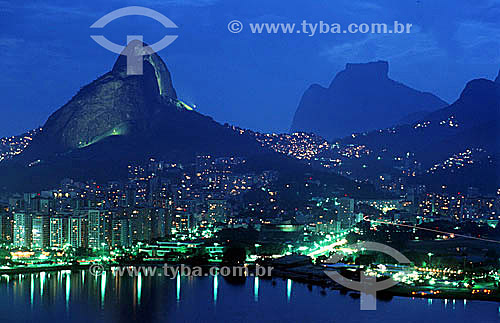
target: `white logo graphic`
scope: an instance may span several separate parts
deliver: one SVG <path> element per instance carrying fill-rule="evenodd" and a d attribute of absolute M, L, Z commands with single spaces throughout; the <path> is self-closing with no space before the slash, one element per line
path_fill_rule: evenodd
<path fill-rule="evenodd" d="M 396 285 L 398 283 L 391 278 L 386 279 L 382 281 L 377 282 L 375 277 L 366 275 L 364 271 L 360 271 L 360 282 L 346 278 L 336 271 L 324 271 L 327 276 L 339 284 L 348 288 L 359 291 L 361 292 L 360 307 L 361 310 L 376 310 L 376 291 L 384 290 Z M 400 263 L 405 264 L 409 264 L 410 260 L 394 248 L 386 245 L 374 242 L 361 242 L 348 247 L 355 249 L 361 249 L 373 251 L 378 251 L 389 255 L 395 259 Z M 329 263 L 336 263 L 342 259 L 342 255 L 336 254 L 329 258 Z"/>
<path fill-rule="evenodd" d="M 91 35 L 90 37 L 100 45 L 113 53 L 122 54 L 127 56 L 127 75 L 142 75 L 142 57 L 146 55 L 150 55 L 163 49 L 170 45 L 179 36 L 175 35 L 167 35 L 157 42 L 149 46 L 144 46 L 142 42 L 144 36 L 140 35 L 127 35 L 127 46 L 120 45 L 112 42 L 102 35 Z M 154 10 L 148 8 L 136 6 L 130 6 L 113 11 L 102 17 L 89 27 L 92 28 L 103 28 L 109 23 L 119 18 L 129 16 L 145 16 L 153 19 L 159 22 L 166 28 L 178 28 L 178 26 L 168 18 L 162 14 Z M 128 46 L 133 41 L 139 41 L 132 46 Z"/>

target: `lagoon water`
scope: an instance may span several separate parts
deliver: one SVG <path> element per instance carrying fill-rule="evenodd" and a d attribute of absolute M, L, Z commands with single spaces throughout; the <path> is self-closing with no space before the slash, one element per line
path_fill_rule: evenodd
<path fill-rule="evenodd" d="M 500 322 L 500 304 L 495 302 L 452 300 L 433 300 L 396 297 L 389 301 L 377 301 L 377 311 L 359 311 L 359 300 L 335 291 L 321 289 L 282 279 L 269 280 L 251 277 L 240 283 L 229 282 L 221 276 L 211 277 L 180 277 L 172 279 L 167 277 L 120 277 L 110 272 L 98 277 L 93 276 L 87 271 L 61 271 L 10 276 L 1 276 L 0 281 L 0 322 L 134 322 L 341 322 L 481 322 Z"/>

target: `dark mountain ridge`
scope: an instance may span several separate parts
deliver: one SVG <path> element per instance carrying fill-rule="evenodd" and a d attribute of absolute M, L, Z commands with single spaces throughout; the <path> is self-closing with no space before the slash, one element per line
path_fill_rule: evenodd
<path fill-rule="evenodd" d="M 347 143 L 366 144 L 374 148 L 389 148 L 395 151 L 404 152 L 410 150 L 420 151 L 424 154 L 434 145 L 440 146 L 444 142 L 448 143 L 449 148 L 440 147 L 439 150 L 444 153 L 472 144 L 494 151 L 500 151 L 498 148 L 497 131 L 500 120 L 500 88 L 498 83 L 484 79 L 477 79 L 468 83 L 457 100 L 449 106 L 429 114 L 423 119 L 410 125 L 397 126 L 388 130 L 380 130 L 359 134 L 354 137 L 347 137 L 341 141 Z"/>
<path fill-rule="evenodd" d="M 364 145 L 376 154 L 383 152 L 391 156 L 403 156 L 409 153 L 413 154 L 424 170 L 444 161 L 454 155 L 479 149 L 488 157 L 483 160 L 476 160 L 475 163 L 458 171 L 451 169 L 439 169 L 415 180 L 430 186 L 437 183 L 453 183 L 457 189 L 463 190 L 470 186 L 481 187 L 486 190 L 492 191 L 498 189 L 500 182 L 500 170 L 498 161 L 500 160 L 500 141 L 498 136 L 500 132 L 500 84 L 498 78 L 494 81 L 483 79 L 478 79 L 468 82 L 458 99 L 451 105 L 429 114 L 421 120 L 411 124 L 349 136 L 340 141 L 345 145 Z"/>
<path fill-rule="evenodd" d="M 337 74 L 327 89 L 314 83 L 304 94 L 297 109 L 291 128 L 292 132 L 301 131 L 314 133 L 328 139 L 340 138 L 354 133 L 386 128 L 398 124 L 400 120 L 409 115 L 423 111 L 432 111 L 447 106 L 447 103 L 432 94 L 415 90 L 388 77 L 389 64 L 383 60 L 364 64 L 347 64 L 345 69 Z"/>

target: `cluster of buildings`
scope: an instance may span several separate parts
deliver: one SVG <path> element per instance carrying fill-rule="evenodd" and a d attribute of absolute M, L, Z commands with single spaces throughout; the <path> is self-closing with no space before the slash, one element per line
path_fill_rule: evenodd
<path fill-rule="evenodd" d="M 298 212 L 295 218 L 297 222 L 305 225 L 307 230 L 311 232 L 326 233 L 338 233 L 347 230 L 362 220 L 362 214 L 357 212 L 355 199 L 347 197 L 335 197 L 314 197 L 310 202 L 315 203 L 302 212 Z"/>
<path fill-rule="evenodd" d="M 364 204 L 390 216 L 392 221 L 418 223 L 447 219 L 454 221 L 472 221 L 496 226 L 500 218 L 500 191 L 495 195 L 481 195 L 478 189 L 470 188 L 466 193 L 429 192 L 424 185 L 410 185 L 407 178 L 423 171 L 412 153 L 397 157 L 382 154 L 378 156 L 364 146 L 329 144 L 322 138 L 304 133 L 284 134 L 262 134 L 237 128 L 233 129 L 254 136 L 264 146 L 314 165 L 318 162 L 321 168 L 331 167 L 333 171 L 362 183 L 369 181 L 361 171 L 343 167 L 351 161 L 369 157 L 378 160 L 390 158 L 392 164 L 400 175 L 379 172 L 375 181 L 371 181 L 379 190 L 392 193 L 389 198 L 373 200 L 356 200 L 338 191 L 330 191 L 322 195 L 308 195 L 306 205 L 287 209 L 283 197 L 305 195 L 300 189 L 284 194 L 288 187 L 277 187 L 278 171 L 245 172 L 247 160 L 242 157 L 229 157 L 199 156 L 190 165 L 151 159 L 147 163 L 128 166 L 128 180 L 102 184 L 92 181 L 81 183 L 66 178 L 58 188 L 41 192 L 9 195 L 0 197 L 0 240 L 18 249 L 38 249 L 71 247 L 92 249 L 127 248 L 141 241 L 151 241 L 173 235 L 177 241 L 194 241 L 200 238 L 211 238 L 216 231 L 226 228 L 252 227 L 269 237 L 307 232 L 321 234 L 345 232 L 364 219 L 359 207 Z M 444 163 L 442 167 L 463 166 L 473 162 L 475 154 L 484 151 L 468 150 Z M 321 179 L 310 179 L 298 186 L 322 186 Z M 23 149 L 31 139 L 28 134 L 17 139 Z M 323 152 L 337 152 L 332 155 Z"/>
<path fill-rule="evenodd" d="M 339 192 L 311 198 L 304 208 L 281 209 L 284 196 L 277 183 L 279 173 L 275 171 L 245 172 L 246 158 L 238 157 L 216 158 L 212 156 L 198 156 L 194 163 L 185 165 L 151 159 L 145 164 L 128 166 L 128 180 L 101 184 L 94 181 L 83 183 L 68 179 L 63 180 L 56 189 L 33 193 L 16 194 L 0 197 L 0 238 L 5 247 L 16 250 L 27 251 L 57 250 L 67 247 L 90 249 L 95 251 L 119 248 L 128 249 L 136 246 L 141 242 L 167 249 L 180 248 L 179 242 L 190 246 L 213 236 L 217 232 L 227 228 L 238 229 L 251 229 L 258 233 L 258 241 L 300 243 L 307 240 L 307 235 L 321 235 L 345 232 L 363 218 L 355 209 L 356 201 Z M 312 179 L 296 185 L 308 187 L 322 185 L 316 180 Z M 286 184 L 283 190 L 295 190 L 290 185 Z M 247 193 L 256 198 L 249 198 Z"/>
<path fill-rule="evenodd" d="M 187 165 L 151 160 L 144 165 L 129 165 L 128 170 L 128 182 L 111 182 L 101 185 L 93 181 L 82 183 L 67 179 L 63 180 L 59 188 L 41 192 L 9 195 L 3 198 L 0 213 L 0 238 L 15 247 L 31 249 L 60 248 L 68 245 L 77 248 L 99 249 L 103 248 L 128 247 L 139 241 L 149 241 L 171 235 L 176 235 L 185 239 L 191 238 L 210 237 L 216 229 L 229 223 L 238 207 L 238 202 L 241 194 L 252 189 L 258 189 L 275 181 L 277 176 L 276 172 L 249 173 L 235 172 L 235 168 L 244 165 L 246 159 L 237 157 L 217 158 L 209 156 L 199 156 L 195 164 Z"/>
<path fill-rule="evenodd" d="M 428 218 L 433 219 L 452 219 L 460 221 L 469 221 L 486 223 L 495 228 L 500 218 L 500 195 L 497 196 L 480 194 L 479 189 L 471 187 L 467 192 L 454 194 L 441 193 L 425 194 L 419 202 L 419 213 Z"/>
<path fill-rule="evenodd" d="M 363 204 L 371 207 L 386 215 L 386 220 L 392 222 L 405 223 L 416 225 L 425 222 L 445 221 L 456 222 L 473 222 L 479 225 L 487 225 L 491 227 L 496 228 L 500 219 L 500 191 L 495 195 L 481 194 L 477 188 L 471 187 L 466 192 L 448 193 L 444 191 L 439 193 L 430 193 L 425 190 L 425 186 L 420 185 L 417 187 L 412 187 L 408 189 L 408 193 L 402 198 L 383 199 L 373 200 L 357 200 L 356 204 Z"/>
<path fill-rule="evenodd" d="M 279 134 L 275 133 L 260 133 L 240 128 L 235 126 L 231 126 L 231 129 L 240 133 L 241 134 L 247 134 L 255 138 L 263 147 L 267 147 L 276 152 L 302 160 L 308 161 L 328 150 L 332 148 L 332 146 L 328 141 L 321 137 L 314 134 L 300 132 L 296 132 L 291 134 L 283 133 Z"/>
<path fill-rule="evenodd" d="M 0 162 L 22 153 L 31 142 L 34 136 L 42 130 L 41 128 L 30 130 L 30 131 L 24 134 L 19 136 L 15 136 L 0 138 Z"/>
<path fill-rule="evenodd" d="M 477 161 L 482 159 L 491 160 L 491 156 L 487 155 L 487 153 L 484 149 L 480 148 L 475 148 L 471 149 L 467 149 L 464 151 L 453 155 L 447 159 L 442 162 L 433 165 L 430 169 L 425 172 L 430 173 L 434 173 L 439 170 L 444 170 L 449 169 L 454 170 L 458 170 L 467 166 L 473 165 Z"/>
<path fill-rule="evenodd" d="M 21 197 L 13 197 L 9 199 L 9 205 L 5 207 L 0 215 L 0 233 L 2 241 L 18 248 L 34 249 L 59 248 L 70 246 L 76 248 L 86 248 L 97 249 L 113 247 L 127 247 L 138 241 L 148 240 L 165 236 L 167 231 L 166 210 L 144 206 L 107 209 L 102 202 L 84 198 L 71 194 L 65 194 L 61 196 L 57 193 L 45 192 L 39 194 L 25 194 Z"/>

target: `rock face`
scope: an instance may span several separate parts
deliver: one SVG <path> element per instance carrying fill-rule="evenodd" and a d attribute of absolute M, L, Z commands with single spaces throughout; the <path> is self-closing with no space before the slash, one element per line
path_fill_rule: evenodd
<path fill-rule="evenodd" d="M 143 56 L 143 75 L 127 75 L 127 56 L 120 56 L 111 71 L 84 87 L 65 105 L 50 116 L 41 133 L 37 134 L 24 152 L 0 168 L 0 187 L 14 187 L 23 190 L 27 187 L 46 188 L 52 187 L 65 177 L 85 180 L 90 178 L 104 180 L 117 179 L 126 177 L 127 164 L 138 162 L 143 162 L 152 158 L 180 162 L 192 162 L 197 155 L 226 156 L 242 156 L 259 160 L 265 158 L 264 164 L 269 163 L 276 155 L 261 147 L 259 143 L 248 134 L 241 134 L 229 127 L 221 125 L 209 117 L 198 113 L 178 99 L 172 83 L 170 74 L 165 64 L 157 54 Z"/>
<path fill-rule="evenodd" d="M 390 131 L 373 131 L 361 136 L 347 137 L 342 140 L 343 144 L 365 145 L 368 149 L 378 152 L 383 151 L 390 156 L 402 156 L 409 152 L 414 153 L 414 158 L 420 162 L 424 170 L 444 161 L 454 155 L 479 149 L 484 152 L 483 158 L 461 168 L 449 167 L 439 168 L 434 176 L 432 172 L 416 180 L 436 190 L 443 184 L 458 191 L 466 189 L 471 186 L 478 187 L 488 192 L 498 190 L 500 183 L 500 141 L 498 137 L 500 130 L 500 84 L 491 80 L 483 79 L 476 79 L 467 83 L 459 98 L 452 104 L 427 115 L 415 123 L 396 127 Z"/>
<path fill-rule="evenodd" d="M 95 81 L 84 87 L 65 105 L 49 117 L 43 128 L 42 140 L 48 145 L 59 152 L 88 146 L 108 136 L 125 134 L 143 131 L 148 127 L 147 122 L 154 113 L 152 106 L 163 98 L 177 98 L 168 69 L 160 57 L 155 53 L 151 55 L 143 56 L 143 75 L 127 75 L 126 65 L 127 57 L 120 55 L 111 72 L 100 77 Z M 139 46 L 138 42 L 133 42 L 128 46 Z"/>
<path fill-rule="evenodd" d="M 359 145 L 366 145 L 376 150 L 381 150 L 386 147 L 396 155 L 410 151 L 421 153 L 420 160 L 429 160 L 433 162 L 437 155 L 447 156 L 454 153 L 477 147 L 486 149 L 490 153 L 498 155 L 500 151 L 498 136 L 500 124 L 500 84 L 486 79 L 476 79 L 467 83 L 459 98 L 451 105 L 428 114 L 423 118 L 411 124 L 398 126 L 392 131 L 373 131 L 364 136 L 349 137 L 344 139 L 344 143 L 351 143 Z"/>
<path fill-rule="evenodd" d="M 409 115 L 423 111 L 432 111 L 447 106 L 447 103 L 432 94 L 418 91 L 392 80 L 388 76 L 389 65 L 384 61 L 377 61 L 364 64 L 347 64 L 345 70 L 338 73 L 328 88 L 315 84 L 310 87 L 304 94 L 297 109 L 291 128 L 292 132 L 299 131 L 312 132 L 329 139 L 343 137 L 356 132 L 363 132 L 376 129 L 382 129 L 396 125 L 402 119 Z"/>
<path fill-rule="evenodd" d="M 148 46 L 136 40 L 134 40 L 128 45 L 123 54 L 119 56 L 113 68 L 111 73 L 124 79 L 130 77 L 127 73 L 127 58 L 124 54 L 131 51 L 138 52 L 142 55 L 143 66 L 147 64 L 148 73 L 152 72 L 151 71 L 150 67 L 152 67 L 154 72 L 154 77 L 156 81 L 159 94 L 166 97 L 177 98 L 177 95 L 172 83 L 171 75 L 166 65 L 159 55 L 153 52 L 144 50 L 144 46 Z M 150 73 L 147 78 L 152 76 Z M 146 74 L 145 69 L 143 74 Z"/>
<path fill-rule="evenodd" d="M 452 117 L 458 121 L 464 127 L 473 127 L 478 126 L 494 120 L 497 124 L 500 120 L 500 87 L 498 83 L 485 79 L 476 79 L 467 83 L 458 100 L 448 107 L 439 110 L 426 116 L 426 120 L 434 121 L 445 120 Z"/>

